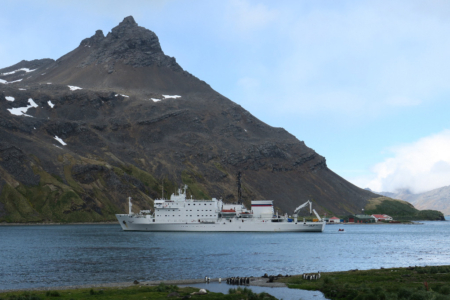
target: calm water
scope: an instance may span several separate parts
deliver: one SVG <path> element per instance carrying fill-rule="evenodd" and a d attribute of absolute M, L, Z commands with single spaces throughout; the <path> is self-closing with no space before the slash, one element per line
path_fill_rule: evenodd
<path fill-rule="evenodd" d="M 0 289 L 16 289 L 49 286 L 75 285 L 140 280 L 182 279 L 212 277 L 243 276 L 261 276 L 265 273 L 272 274 L 300 274 L 304 272 L 327 271 L 420 265 L 450 265 L 450 222 L 426 222 L 422 225 L 328 225 L 324 233 L 173 233 L 123 232 L 119 225 L 14 226 L 0 226 Z M 339 233 L 337 228 L 345 228 L 345 233 Z"/>

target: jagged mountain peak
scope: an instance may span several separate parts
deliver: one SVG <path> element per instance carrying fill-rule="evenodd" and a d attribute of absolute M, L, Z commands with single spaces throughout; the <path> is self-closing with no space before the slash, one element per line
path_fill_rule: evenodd
<path fill-rule="evenodd" d="M 95 46 L 99 45 L 100 43 L 105 37 L 102 30 L 97 30 L 93 36 L 89 38 L 84 39 L 80 44 L 80 47 L 84 47 Z"/>
<path fill-rule="evenodd" d="M 143 29 L 146 31 L 150 32 L 154 35 L 156 35 L 152 32 L 142 27 L 139 27 L 132 16 L 128 16 L 117 26 L 112 29 L 110 34 L 116 38 L 120 38 L 125 36 L 131 32 L 134 31 L 138 31 Z"/>
<path fill-rule="evenodd" d="M 79 66 L 84 67 L 93 64 L 107 64 L 108 73 L 114 72 L 114 66 L 117 61 L 136 67 L 150 66 L 156 64 L 159 66 L 165 66 L 176 71 L 181 69 L 173 57 L 166 56 L 162 50 L 157 35 L 153 32 L 143 27 L 138 26 L 133 17 L 129 16 L 124 19 L 119 25 L 113 28 L 106 38 L 101 30 L 97 30 L 95 34 L 91 37 L 82 41 L 79 47 L 92 47 L 91 52 Z"/>
<path fill-rule="evenodd" d="M 134 16 L 127 16 L 129 17 L 125 17 L 123 21 L 120 24 L 119 22 L 119 26 L 138 26 L 138 25 L 135 21 L 133 17 Z"/>
<path fill-rule="evenodd" d="M 132 16 L 127 16 L 105 36 L 102 30 L 97 30 L 94 35 L 83 40 L 77 48 L 56 60 L 43 65 L 38 72 L 32 73 L 23 79 L 23 83 L 43 83 L 64 84 L 99 90 L 119 90 L 129 95 L 139 95 L 150 98 L 153 94 L 183 94 L 201 92 L 212 93 L 211 87 L 186 71 L 176 62 L 175 58 L 167 55 L 163 52 L 157 35 L 152 31 L 138 25 Z M 4 78 L 9 82 L 9 78 Z"/>

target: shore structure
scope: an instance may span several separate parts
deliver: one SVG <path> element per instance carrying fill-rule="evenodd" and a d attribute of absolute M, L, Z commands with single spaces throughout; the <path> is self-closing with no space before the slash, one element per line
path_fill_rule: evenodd
<path fill-rule="evenodd" d="M 225 232 L 323 232 L 326 222 L 311 208 L 312 203 L 308 201 L 296 208 L 291 219 L 287 214 L 281 216 L 274 212 L 273 200 L 252 200 L 250 211 L 241 203 L 224 203 L 221 199 L 204 200 L 190 199 L 186 197 L 187 185 L 182 189 L 178 189 L 178 195 L 172 194 L 169 200 L 165 199 L 154 200 L 155 209 L 153 213 L 149 210 L 141 210 L 138 214 L 132 213 L 131 199 L 129 199 L 129 214 L 117 214 L 116 216 L 123 230 L 128 231 L 194 231 Z M 309 204 L 310 213 L 315 212 L 317 219 L 314 223 L 303 220 L 298 220 L 297 212 Z"/>

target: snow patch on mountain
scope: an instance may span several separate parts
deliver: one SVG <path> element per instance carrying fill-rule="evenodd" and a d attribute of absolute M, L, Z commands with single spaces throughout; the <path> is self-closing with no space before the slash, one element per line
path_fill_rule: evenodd
<path fill-rule="evenodd" d="M 32 72 L 36 70 L 36 69 L 31 70 L 28 68 L 20 68 L 22 69 L 18 69 L 10 72 L 5 73 L 1 73 L 0 75 L 10 75 L 20 71 L 24 71 L 28 73 L 28 72 Z"/>
<path fill-rule="evenodd" d="M 76 91 L 74 90 L 83 89 L 81 87 L 73 86 L 68 85 L 68 87 L 69 87 L 71 91 Z"/>
<path fill-rule="evenodd" d="M 54 138 L 60 143 L 64 146 L 67 145 L 62 139 L 55 135 L 55 137 Z"/>
<path fill-rule="evenodd" d="M 15 101 L 15 98 L 11 96 L 5 96 L 5 98 L 7 101 L 11 101 L 11 102 Z"/>
<path fill-rule="evenodd" d="M 17 80 L 9 82 L 5 80 L 1 79 L 0 78 L 0 83 L 5 84 L 10 84 L 22 81 L 22 79 Z"/>
<path fill-rule="evenodd" d="M 26 114 L 27 110 L 32 107 L 38 107 L 38 105 L 34 102 L 33 98 L 32 100 L 30 97 L 28 101 L 29 105 L 25 107 L 14 108 L 8 109 L 9 112 L 14 115 L 20 116 L 24 116 L 33 117 L 31 116 Z"/>
<path fill-rule="evenodd" d="M 169 99 L 174 99 L 181 98 L 181 96 L 177 95 L 162 95 L 163 97 L 163 99 L 152 98 L 150 99 L 154 102 L 158 102 L 162 100 Z"/>

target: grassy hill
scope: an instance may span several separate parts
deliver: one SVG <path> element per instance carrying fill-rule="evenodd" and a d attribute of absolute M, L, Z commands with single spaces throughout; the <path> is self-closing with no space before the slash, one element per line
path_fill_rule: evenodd
<path fill-rule="evenodd" d="M 396 220 L 445 220 L 442 212 L 434 210 L 419 210 L 415 208 L 412 204 L 406 201 L 394 199 L 387 197 L 380 197 L 376 198 L 370 199 L 365 207 L 366 214 L 386 214 L 392 217 Z"/>

